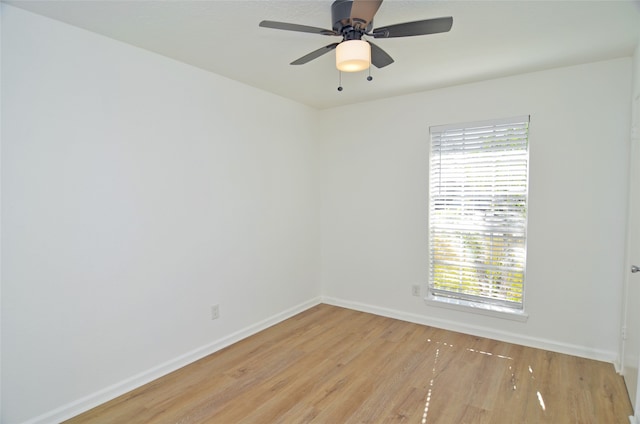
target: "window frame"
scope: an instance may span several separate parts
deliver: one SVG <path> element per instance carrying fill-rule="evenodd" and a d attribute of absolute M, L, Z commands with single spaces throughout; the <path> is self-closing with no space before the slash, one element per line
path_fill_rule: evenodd
<path fill-rule="evenodd" d="M 482 314 L 526 321 L 525 304 L 526 273 L 527 259 L 527 235 L 529 204 L 530 132 L 530 115 L 506 118 L 433 126 L 429 127 L 429 173 L 428 206 L 429 211 L 428 222 L 428 272 L 427 295 L 425 300 L 434 305 L 454 309 L 477 312 Z M 435 287 L 434 276 L 435 261 L 432 234 L 434 202 L 432 191 L 434 187 L 444 187 L 444 185 L 434 186 L 432 179 L 433 174 L 434 152 L 441 158 L 443 145 L 439 144 L 438 150 L 434 148 L 434 135 L 440 136 L 448 131 L 468 132 L 480 128 L 489 127 L 496 128 L 504 125 L 521 127 L 525 130 L 524 144 L 525 150 L 523 154 L 521 149 L 516 149 L 525 161 L 525 166 L 523 204 L 524 218 L 522 225 L 522 259 L 522 286 L 519 304 L 489 297 L 476 296 L 459 292 L 442 290 L 442 282 L 440 288 Z M 491 194 L 506 197 L 512 196 L 507 193 L 497 193 L 494 188 Z M 491 231 L 491 234 L 501 234 L 506 238 L 507 231 Z M 460 233 L 473 234 L 470 230 L 462 229 Z M 478 288 L 486 287 L 486 283 L 478 282 Z M 502 149 L 495 152 L 505 152 L 509 149 Z M 500 154 L 495 154 L 495 158 L 499 158 Z M 524 183 L 520 178 L 518 184 Z M 480 266 L 472 269 L 479 270 Z M 463 208 L 459 210 L 469 210 Z"/>

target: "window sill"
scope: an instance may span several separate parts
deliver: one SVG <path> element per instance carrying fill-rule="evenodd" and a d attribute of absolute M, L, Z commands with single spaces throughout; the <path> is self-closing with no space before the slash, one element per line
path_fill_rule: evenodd
<path fill-rule="evenodd" d="M 522 311 L 513 310 L 505 307 L 477 303 L 464 300 L 446 298 L 432 295 L 428 295 L 424 300 L 427 305 L 465 312 L 478 314 L 498 318 L 522 322 L 526 322 L 529 315 Z"/>

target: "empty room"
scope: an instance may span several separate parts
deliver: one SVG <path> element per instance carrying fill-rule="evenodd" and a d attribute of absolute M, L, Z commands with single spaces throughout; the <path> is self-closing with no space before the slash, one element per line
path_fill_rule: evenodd
<path fill-rule="evenodd" d="M 1 315 L 0 422 L 8 424 L 85 423 L 471 423 L 640 423 L 640 2 L 636 1 L 519 1 L 295 0 L 277 1 L 1 0 L 0 5 Z"/>

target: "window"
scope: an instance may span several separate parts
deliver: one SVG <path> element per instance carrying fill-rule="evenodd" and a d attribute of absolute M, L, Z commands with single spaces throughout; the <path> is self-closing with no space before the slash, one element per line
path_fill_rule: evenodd
<path fill-rule="evenodd" d="M 526 239 L 528 172 L 528 138 L 529 116 L 500 120 L 431 127 L 429 206 L 429 291 L 432 298 L 441 300 L 470 302 L 473 306 L 500 307 L 515 311 L 523 310 L 526 255 Z"/>

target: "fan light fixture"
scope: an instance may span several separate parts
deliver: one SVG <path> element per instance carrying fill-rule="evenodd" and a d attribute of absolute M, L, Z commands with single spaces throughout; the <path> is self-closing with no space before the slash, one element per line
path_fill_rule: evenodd
<path fill-rule="evenodd" d="M 371 59 L 371 50 L 370 45 L 368 42 L 361 40 L 348 40 L 340 43 L 336 48 L 336 66 L 338 70 L 345 72 L 355 72 L 362 71 L 370 67 Z"/>

